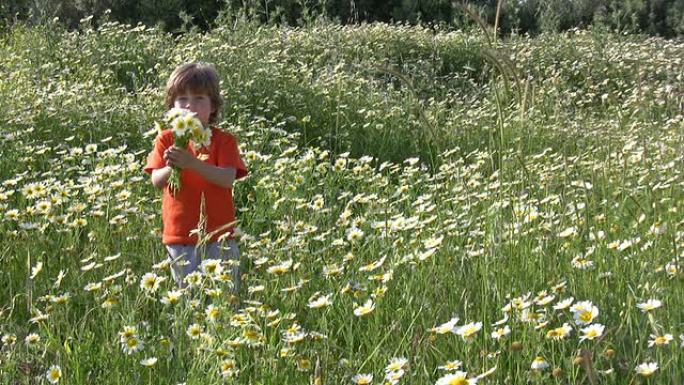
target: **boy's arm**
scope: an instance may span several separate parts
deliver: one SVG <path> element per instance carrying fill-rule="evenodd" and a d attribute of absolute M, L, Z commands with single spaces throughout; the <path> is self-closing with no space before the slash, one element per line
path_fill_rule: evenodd
<path fill-rule="evenodd" d="M 211 183 L 223 188 L 231 188 L 236 176 L 237 170 L 232 167 L 217 167 L 200 160 L 185 150 L 172 147 L 165 152 L 164 156 L 169 166 L 176 166 L 182 169 L 187 168 L 195 172 Z M 162 186 L 164 186 L 168 175 L 167 175 Z M 170 169 L 168 173 L 170 174 Z"/>
<path fill-rule="evenodd" d="M 171 166 L 166 166 L 159 169 L 154 169 L 151 173 L 151 179 L 152 183 L 155 187 L 159 189 L 163 189 L 167 184 L 168 179 L 171 173 Z"/>
<path fill-rule="evenodd" d="M 236 169 L 232 167 L 220 167 L 214 166 L 202 161 L 197 160 L 197 162 L 193 162 L 189 168 L 196 172 L 209 182 L 224 188 L 231 188 L 235 179 L 236 173 Z"/>

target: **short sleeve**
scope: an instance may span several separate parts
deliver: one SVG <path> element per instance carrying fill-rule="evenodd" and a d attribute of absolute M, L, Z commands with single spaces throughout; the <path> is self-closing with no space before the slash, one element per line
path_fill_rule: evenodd
<path fill-rule="evenodd" d="M 240 155 L 238 145 L 236 139 L 231 135 L 225 135 L 222 144 L 218 150 L 217 163 L 217 167 L 232 167 L 236 169 L 236 180 L 247 176 L 248 171 Z"/>
<path fill-rule="evenodd" d="M 163 154 L 168 146 L 165 142 L 166 136 L 163 134 L 158 134 L 154 142 L 154 147 L 148 155 L 146 164 L 143 170 L 147 173 L 152 173 L 153 170 L 162 168 L 166 166 L 166 163 L 163 158 Z"/>

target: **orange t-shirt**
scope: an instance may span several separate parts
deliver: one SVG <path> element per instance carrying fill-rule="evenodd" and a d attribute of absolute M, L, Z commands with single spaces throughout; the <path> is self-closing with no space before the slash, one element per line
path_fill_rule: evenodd
<path fill-rule="evenodd" d="M 209 182 L 195 172 L 184 168 L 181 172 L 181 187 L 174 198 L 168 187 L 164 188 L 162 203 L 163 235 L 162 244 L 197 244 L 198 238 L 197 234 L 190 235 L 191 231 L 197 228 L 200 217 L 201 197 L 204 193 L 206 222 L 206 234 L 210 233 L 219 228 L 235 221 L 235 209 L 233 203 L 231 188 L 223 188 Z M 194 151 L 190 145 L 187 150 L 204 161 L 218 167 L 231 167 L 236 169 L 236 179 L 245 177 L 248 172 L 246 167 L 240 156 L 236 139 L 231 135 L 213 127 L 210 147 Z M 171 130 L 163 130 L 155 140 L 154 149 L 150 152 L 144 171 L 151 174 L 153 170 L 165 167 L 166 163 L 163 158 L 164 151 L 173 145 L 173 134 Z M 230 225 L 213 236 L 210 241 L 215 241 L 223 234 L 233 232 L 234 225 Z"/>

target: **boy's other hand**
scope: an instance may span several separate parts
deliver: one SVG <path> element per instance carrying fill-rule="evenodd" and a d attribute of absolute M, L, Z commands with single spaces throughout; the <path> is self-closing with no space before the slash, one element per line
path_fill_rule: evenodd
<path fill-rule="evenodd" d="M 164 153 L 164 159 L 168 166 L 174 166 L 181 169 L 192 168 L 193 165 L 198 159 L 185 149 L 178 148 L 174 147 L 169 147 Z"/>

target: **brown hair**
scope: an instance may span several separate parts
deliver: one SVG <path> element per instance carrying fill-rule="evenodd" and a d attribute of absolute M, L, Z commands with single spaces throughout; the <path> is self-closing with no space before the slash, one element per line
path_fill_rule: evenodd
<path fill-rule="evenodd" d="M 216 71 L 211 65 L 201 62 L 187 63 L 176 68 L 170 76 L 166 85 L 166 91 L 165 104 L 167 109 L 171 109 L 174 105 L 177 95 L 189 91 L 199 93 L 207 93 L 211 101 L 213 110 L 209 119 L 210 123 L 214 123 L 223 104 L 223 99 L 220 94 L 219 83 L 219 78 Z"/>

